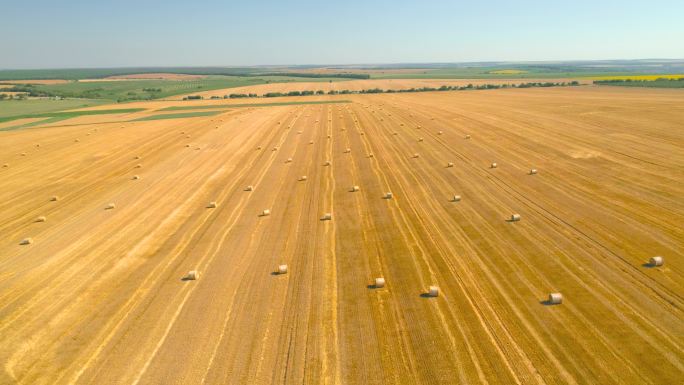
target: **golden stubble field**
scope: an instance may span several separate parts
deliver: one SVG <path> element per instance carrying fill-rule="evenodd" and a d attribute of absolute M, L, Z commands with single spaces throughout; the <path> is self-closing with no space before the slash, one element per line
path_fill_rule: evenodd
<path fill-rule="evenodd" d="M 216 116 L 136 122 L 84 122 L 0 133 L 0 180 L 0 384 L 15 384 L 676 384 L 684 377 L 683 254 L 684 176 L 684 92 L 669 90 L 581 87 L 571 88 L 349 96 L 350 103 L 230 109 Z M 563 304 L 550 306 L 544 303 L 551 291 L 563 293 Z M 653 268 L 644 265 L 654 255 L 663 255 L 666 264 Z M 440 286 L 439 297 L 425 296 L 430 285 Z M 192 105 L 178 102 L 155 102 L 138 106 Z M 181 280 L 192 269 L 200 272 L 198 280 Z M 375 277 L 385 277 L 385 288 L 372 287 Z M 288 264 L 288 274 L 274 274 L 280 264 Z M 521 215 L 520 222 L 506 222 L 513 212 Z M 33 244 L 19 245 L 28 236 Z"/>
<path fill-rule="evenodd" d="M 508 84 L 517 84 L 531 82 L 566 82 L 577 81 L 585 85 L 590 84 L 591 80 L 579 78 L 558 78 L 556 79 L 364 79 L 327 82 L 323 81 L 315 82 L 294 82 L 272 83 L 229 88 L 191 93 L 190 95 L 200 95 L 207 99 L 213 96 L 222 97 L 229 94 L 254 93 L 261 95 L 271 92 L 278 92 L 285 93 L 293 91 L 316 91 L 321 90 L 325 92 L 346 90 L 353 91 L 359 91 L 378 88 L 385 90 L 402 90 L 427 87 L 432 88 L 438 88 L 444 85 L 449 86 L 459 86 L 493 84 L 499 85 Z M 178 95 L 167 98 L 174 100 L 179 100 L 188 95 Z"/>

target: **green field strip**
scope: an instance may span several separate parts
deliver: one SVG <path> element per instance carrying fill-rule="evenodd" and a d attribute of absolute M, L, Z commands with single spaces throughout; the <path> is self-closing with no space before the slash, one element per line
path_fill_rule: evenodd
<path fill-rule="evenodd" d="M 144 117 L 137 119 L 132 121 L 146 121 L 155 120 L 170 119 L 187 118 L 207 116 L 212 116 L 221 113 L 221 111 L 203 111 L 201 112 L 190 112 L 186 113 L 166 114 L 161 114 Z"/>
<path fill-rule="evenodd" d="M 59 100 L 46 99 L 29 99 L 25 100 L 4 100 L 0 101 L 0 118 L 19 115 L 38 114 L 53 112 L 69 111 L 74 110 L 79 110 L 107 103 L 107 101 L 103 100 L 66 99 Z"/>
<path fill-rule="evenodd" d="M 15 126 L 8 127 L 3 130 L 6 131 L 18 129 L 28 128 L 41 125 L 46 124 L 52 123 L 64 120 L 69 119 L 69 117 L 60 116 L 58 117 L 54 117 L 48 118 L 38 121 Z"/>
<path fill-rule="evenodd" d="M 173 111 L 186 110 L 209 109 L 228 109 L 233 108 L 256 107 L 262 107 L 285 106 L 289 105 L 328 104 L 351 103 L 351 100 L 337 100 L 333 101 L 302 101 L 284 102 L 262 103 L 257 103 L 233 104 L 213 105 L 191 106 L 177 106 L 167 107 L 156 111 Z"/>
<path fill-rule="evenodd" d="M 60 118 L 67 119 L 81 116 L 98 115 L 111 114 L 132 113 L 146 110 L 143 108 L 130 108 L 128 109 L 95 110 L 79 111 L 72 111 L 52 112 L 32 114 L 16 115 L 14 116 L 0 117 L 0 123 L 19 119 L 34 118 Z"/>
<path fill-rule="evenodd" d="M 82 123 L 64 124 L 48 126 L 52 128 L 63 127 L 94 126 L 94 124 L 98 125 L 111 124 L 119 124 L 133 121 L 131 120 L 116 120 L 114 121 L 100 121 L 96 123 Z M 39 122 L 33 122 L 36 124 L 29 127 L 23 127 L 26 125 L 15 126 L 11 127 L 7 127 L 3 129 L 0 129 L 0 131 L 5 131 L 14 130 L 22 128 L 30 128 L 36 125 L 52 123 L 67 119 L 57 118 L 54 119 L 49 119 L 43 120 Z"/>

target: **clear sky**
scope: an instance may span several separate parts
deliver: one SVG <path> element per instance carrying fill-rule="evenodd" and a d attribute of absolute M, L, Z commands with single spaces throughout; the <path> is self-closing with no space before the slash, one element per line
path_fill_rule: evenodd
<path fill-rule="evenodd" d="M 145 0 L 59 0 L 0 0 L 0 68 L 118 67 L 123 66 L 223 66 L 301 64 L 332 64 L 611 59 L 660 58 L 684 58 L 684 0 L 591 0 L 487 0 L 451 1 L 435 0 L 413 1 L 405 0 L 381 1 L 339 0 L 334 2 L 302 0 L 291 1 Z"/>

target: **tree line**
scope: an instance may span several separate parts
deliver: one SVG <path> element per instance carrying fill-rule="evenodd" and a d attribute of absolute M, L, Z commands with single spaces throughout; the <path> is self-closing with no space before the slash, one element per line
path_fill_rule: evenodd
<path fill-rule="evenodd" d="M 643 87 L 666 88 L 684 88 L 684 77 L 675 79 L 673 78 L 658 78 L 653 80 L 639 79 L 620 79 L 598 80 L 593 81 L 593 84 L 600 85 L 628 86 L 635 87 Z"/>
<path fill-rule="evenodd" d="M 327 92 L 320 90 L 314 91 L 310 90 L 304 91 L 274 92 L 265 93 L 260 96 L 254 93 L 245 94 L 243 93 L 236 93 L 224 95 L 222 99 L 257 98 L 261 97 L 265 98 L 278 97 L 299 96 L 322 95 L 374 94 L 383 93 L 402 93 L 425 92 L 454 91 L 477 90 L 511 88 L 555 87 L 576 86 L 581 84 L 577 81 L 570 82 L 531 82 L 515 84 L 482 84 L 476 85 L 470 84 L 463 86 L 452 86 L 444 85 L 438 88 L 430 87 L 426 87 L 403 89 L 396 90 L 392 89 L 383 89 L 377 88 L 358 90 L 331 90 Z M 193 95 L 182 98 L 185 100 L 194 100 L 203 99 L 202 95 Z M 213 96 L 212 99 L 216 99 L 221 97 Z"/>

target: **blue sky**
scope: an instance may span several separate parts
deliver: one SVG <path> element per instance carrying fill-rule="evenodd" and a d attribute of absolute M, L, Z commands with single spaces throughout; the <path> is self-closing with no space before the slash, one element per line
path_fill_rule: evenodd
<path fill-rule="evenodd" d="M 440 62 L 614 59 L 657 58 L 684 58 L 684 0 L 624 1 L 549 0 L 419 1 L 265 1 L 148 1 L 144 0 L 92 1 L 26 1 L 0 0 L 0 21 L 3 31 L 0 41 L 0 68 L 116 67 L 121 66 L 199 66 Z"/>

